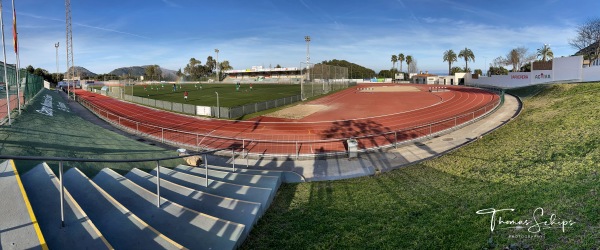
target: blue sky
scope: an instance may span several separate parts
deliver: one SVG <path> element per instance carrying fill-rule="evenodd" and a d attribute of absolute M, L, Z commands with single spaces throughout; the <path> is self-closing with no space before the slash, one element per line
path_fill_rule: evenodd
<path fill-rule="evenodd" d="M 476 61 L 468 66 L 473 69 L 486 68 L 494 58 L 505 55 L 513 48 L 524 46 L 532 53 L 545 44 L 550 44 L 556 57 L 572 55 L 576 52 L 567 42 L 575 36 L 575 27 L 588 19 L 598 17 L 599 0 L 565 1 L 561 0 L 518 1 L 444 0 L 254 0 L 249 1 L 227 0 L 210 1 L 202 0 L 146 0 L 142 1 L 84 0 L 71 0 L 75 65 L 85 67 L 95 73 L 106 73 L 118 67 L 157 64 L 164 68 L 176 70 L 185 66 L 192 56 L 204 63 L 209 55 L 215 57 L 214 48 L 220 49 L 219 60 L 229 60 L 234 69 L 245 69 L 255 65 L 269 67 L 279 64 L 285 67 L 299 67 L 306 55 L 304 36 L 311 35 L 311 63 L 334 59 L 347 60 L 378 71 L 391 68 L 391 55 L 401 53 L 415 57 L 420 70 L 432 72 L 447 72 L 447 63 L 442 61 L 443 51 L 453 49 L 456 53 L 467 46 L 475 53 Z M 56 64 L 54 43 L 60 42 L 59 55 L 60 72 L 65 72 L 65 19 L 64 0 L 16 0 L 22 66 L 31 65 L 56 72 Z M 11 1 L 3 1 L 7 52 L 12 52 Z M 14 63 L 14 53 L 9 53 L 7 62 Z M 456 66 L 464 66 L 460 59 Z"/>

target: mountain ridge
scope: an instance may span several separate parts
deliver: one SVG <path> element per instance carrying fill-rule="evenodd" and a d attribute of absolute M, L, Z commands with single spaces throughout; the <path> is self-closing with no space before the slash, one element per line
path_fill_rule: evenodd
<path fill-rule="evenodd" d="M 137 78 L 144 75 L 146 67 L 151 65 L 145 65 L 143 66 L 137 66 L 121 67 L 111 71 L 106 75 L 127 76 L 132 76 Z M 69 69 L 70 73 L 74 67 L 75 69 L 76 75 L 81 76 L 79 77 L 86 78 L 95 77 L 101 75 L 103 75 L 92 72 L 84 67 L 78 66 L 74 66 Z M 177 78 L 176 71 L 160 67 L 162 73 L 161 77 L 162 80 L 176 80 Z M 64 73 L 65 75 L 68 73 Z"/>

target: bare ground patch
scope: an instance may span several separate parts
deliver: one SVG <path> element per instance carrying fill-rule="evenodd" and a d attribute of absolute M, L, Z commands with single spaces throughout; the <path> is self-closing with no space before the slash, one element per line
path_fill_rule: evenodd
<path fill-rule="evenodd" d="M 326 105 L 308 105 L 302 104 L 280 110 L 266 115 L 264 116 L 270 117 L 290 119 L 299 119 L 303 118 L 312 114 L 328 108 Z"/>

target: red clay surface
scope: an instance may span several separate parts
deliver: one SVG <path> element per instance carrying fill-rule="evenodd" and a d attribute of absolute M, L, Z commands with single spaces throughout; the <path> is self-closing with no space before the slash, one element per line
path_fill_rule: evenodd
<path fill-rule="evenodd" d="M 187 116 L 154 109 L 114 99 L 82 90 L 75 90 L 82 103 L 98 115 L 115 123 L 160 139 L 192 146 L 215 149 L 233 147 L 246 150 L 253 154 L 288 155 L 292 156 L 309 154 L 346 152 L 346 138 L 357 138 L 360 149 L 380 147 L 438 132 L 469 121 L 482 115 L 493 109 L 499 102 L 499 96 L 484 90 L 466 87 L 448 86 L 445 92 L 429 92 L 430 85 L 410 85 L 423 90 L 419 92 L 383 92 L 368 93 L 356 91 L 360 88 L 383 85 L 361 85 L 306 103 L 326 105 L 328 109 L 297 120 L 264 117 L 260 117 L 247 121 L 220 120 Z"/>
<path fill-rule="evenodd" d="M 2 93 L 2 96 L 0 96 L 0 121 L 8 116 L 7 109 L 7 103 L 5 93 Z M 18 102 L 17 95 L 14 95 L 14 94 L 9 96 L 10 100 L 10 110 L 14 110 L 18 108 Z M 20 92 L 21 104 L 22 106 L 24 103 L 24 96 L 23 92 Z"/>

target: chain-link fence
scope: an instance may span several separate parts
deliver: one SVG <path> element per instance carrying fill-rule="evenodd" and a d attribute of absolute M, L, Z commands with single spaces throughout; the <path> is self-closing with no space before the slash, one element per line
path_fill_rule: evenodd
<path fill-rule="evenodd" d="M 8 118 L 9 107 L 11 112 L 18 109 L 20 100 L 21 105 L 23 105 L 31 100 L 43 87 L 43 77 L 28 73 L 25 69 L 21 69 L 19 73 L 20 78 L 19 85 L 19 89 L 17 89 L 17 76 L 15 67 L 12 65 L 7 65 L 6 70 L 7 83 L 4 82 L 5 71 L 4 70 L 4 64 L 0 64 L 0 124 L 3 124 Z"/>
<path fill-rule="evenodd" d="M 308 71 L 308 79 L 304 79 L 302 90 L 302 98 L 306 99 L 329 93 L 329 92 L 341 90 L 352 86 L 356 86 L 356 82 L 350 82 L 348 78 L 348 68 L 339 66 L 320 64 L 312 65 Z M 302 74 L 306 76 L 306 72 Z"/>
<path fill-rule="evenodd" d="M 29 102 L 36 95 L 41 91 L 44 86 L 44 81 L 42 77 L 37 75 L 35 75 L 28 73 L 24 70 L 20 71 L 21 80 L 21 84 L 25 83 L 23 87 L 23 85 L 20 86 L 25 90 L 23 91 L 24 95 L 25 102 Z"/>
<path fill-rule="evenodd" d="M 213 116 L 219 118 L 234 119 L 250 114 L 284 106 L 299 102 L 303 99 L 312 98 L 351 87 L 356 86 L 357 82 L 350 82 L 346 79 L 332 79 L 326 80 L 317 80 L 309 82 L 301 82 L 304 95 L 295 95 L 272 100 L 254 103 L 233 107 L 196 106 L 188 104 L 184 104 L 141 97 L 128 95 L 124 91 L 124 87 L 118 87 L 114 86 L 103 90 L 96 89 L 87 85 L 87 90 L 93 92 L 100 93 L 111 97 L 165 110 L 194 115 Z M 199 110 L 203 110 L 208 108 L 211 112 L 203 112 L 199 113 Z"/>
<path fill-rule="evenodd" d="M 341 80 L 348 79 L 348 68 L 344 67 L 330 65 L 320 64 L 316 64 L 310 68 L 309 72 L 311 81 L 315 81 L 319 82 L 320 81 Z"/>
<path fill-rule="evenodd" d="M 334 80 L 327 81 L 319 80 L 307 82 L 302 83 L 303 98 L 306 99 L 312 98 L 332 92 L 341 90 L 358 85 L 356 82 L 351 82 L 347 80 L 338 80 L 334 81 Z"/>

